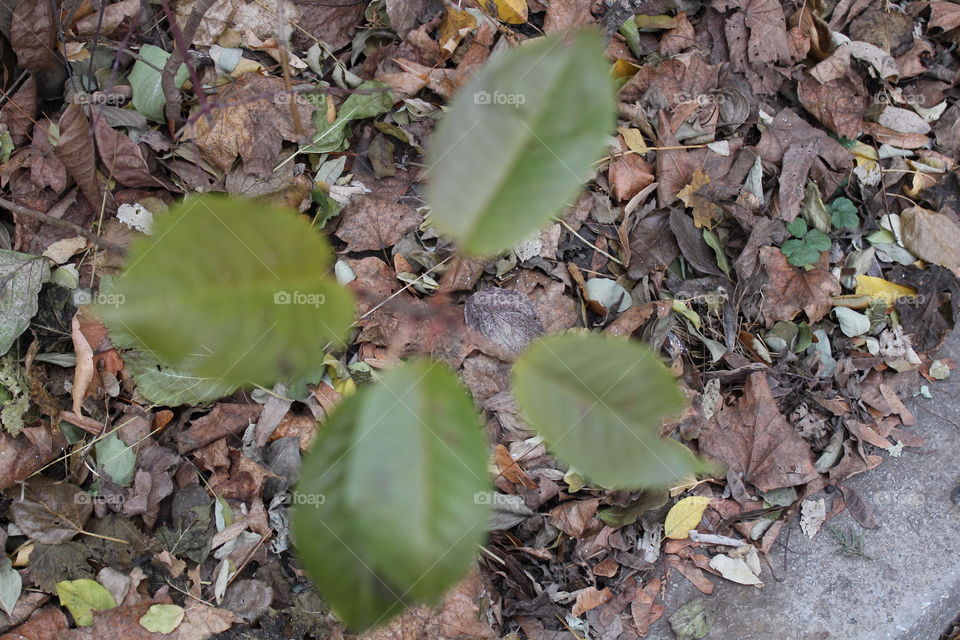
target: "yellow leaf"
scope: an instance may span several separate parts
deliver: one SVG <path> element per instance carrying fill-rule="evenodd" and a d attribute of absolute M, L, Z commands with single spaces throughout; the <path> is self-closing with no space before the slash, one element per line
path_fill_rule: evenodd
<path fill-rule="evenodd" d="M 882 299 L 889 305 L 893 305 L 896 300 L 903 297 L 910 297 L 915 296 L 917 292 L 913 288 L 893 283 L 881 278 L 862 275 L 856 276 L 857 284 L 855 291 L 856 295 L 862 295 L 869 296 L 875 299 Z"/>
<path fill-rule="evenodd" d="M 648 148 L 645 142 L 642 134 L 638 129 L 622 127 L 618 128 L 618 132 L 622 135 L 627 146 L 632 151 L 642 154 L 647 152 Z"/>
<path fill-rule="evenodd" d="M 691 178 L 690 183 L 678 192 L 677 196 L 681 199 L 688 208 L 692 209 L 695 226 L 699 228 L 705 227 L 710 228 L 723 217 L 723 213 L 719 206 L 708 200 L 696 194 L 697 190 L 711 182 L 710 176 L 700 170 L 696 170 Z"/>
<path fill-rule="evenodd" d="M 704 496 L 691 496 L 681 500 L 671 508 L 666 517 L 665 524 L 665 536 L 672 539 L 688 539 L 689 531 L 696 528 L 700 523 L 704 511 L 712 499 Z"/>
<path fill-rule="evenodd" d="M 441 48 L 449 54 L 452 54 L 463 38 L 478 26 L 475 17 L 467 11 L 462 11 L 450 6 L 447 11 L 441 24 L 438 38 Z"/>
<path fill-rule="evenodd" d="M 636 64 L 624 59 L 617 59 L 613 65 L 611 71 L 614 78 L 621 79 L 629 78 L 636 74 L 640 67 Z"/>
<path fill-rule="evenodd" d="M 522 24 L 527 22 L 528 10 L 526 0 L 481 0 L 481 4 L 485 12 L 501 21 L 510 24 Z"/>

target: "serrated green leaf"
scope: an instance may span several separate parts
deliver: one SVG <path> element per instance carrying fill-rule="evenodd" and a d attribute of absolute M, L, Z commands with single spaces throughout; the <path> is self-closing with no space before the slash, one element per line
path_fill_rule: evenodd
<path fill-rule="evenodd" d="M 6 250 L 0 250 L 0 356 L 9 351 L 13 343 L 29 325 L 31 319 L 38 310 L 37 296 L 42 286 L 50 277 L 49 260 L 44 257 Z"/>
<path fill-rule="evenodd" d="M 22 580 L 20 574 L 12 566 L 10 559 L 4 556 L 0 561 L 0 608 L 11 617 L 14 608 L 22 592 Z"/>
<path fill-rule="evenodd" d="M 787 260 L 790 265 L 801 267 L 808 267 L 816 263 L 820 256 L 820 252 L 805 244 L 801 244 L 799 248 L 788 255 Z"/>
<path fill-rule="evenodd" d="M 132 245 L 127 269 L 115 282 L 112 306 L 100 305 L 98 311 L 110 329 L 135 337 L 144 350 L 150 351 L 171 368 L 224 383 L 271 383 L 314 365 L 323 360 L 325 344 L 341 341 L 354 316 L 351 295 L 326 274 L 331 264 L 331 250 L 322 236 L 310 229 L 308 221 L 285 209 L 258 202 L 238 200 L 216 195 L 205 195 L 177 204 L 155 222 L 154 235 L 137 238 Z"/>
<path fill-rule="evenodd" d="M 179 626 L 183 619 L 186 611 L 181 607 L 177 605 L 165 604 L 153 604 L 139 620 L 140 625 L 145 629 L 150 632 L 163 634 L 170 633 Z"/>
<path fill-rule="evenodd" d="M 132 93 L 132 102 L 135 109 L 147 118 L 156 122 L 164 122 L 164 112 L 165 99 L 161 85 L 162 77 L 162 70 L 171 54 L 154 45 L 145 44 L 140 47 L 139 54 L 140 59 L 135 62 L 128 77 Z M 188 78 L 188 72 L 185 65 L 181 65 L 177 71 L 174 80 L 177 88 L 181 88 Z"/>
<path fill-rule="evenodd" d="M 786 229 L 793 235 L 798 238 L 802 238 L 808 233 L 808 227 L 806 221 L 802 218 L 798 217 L 786 225 Z"/>
<path fill-rule="evenodd" d="M 94 580 L 90 579 L 78 579 L 80 580 L 63 581 L 56 584 L 56 589 L 61 605 L 67 608 L 77 625 L 81 627 L 91 626 L 93 622 L 92 610 L 104 610 L 113 608 L 117 606 L 115 599 L 104 587 Z"/>
<path fill-rule="evenodd" d="M 546 37 L 494 56 L 483 68 L 476 79 L 460 91 L 432 136 L 429 152 L 430 181 L 427 198 L 432 208 L 431 223 L 458 241 L 465 252 L 488 255 L 511 248 L 560 212 L 592 173 L 592 164 L 601 152 L 614 125 L 615 103 L 613 88 L 603 57 L 600 36 L 590 30 L 580 33 L 570 45 L 561 44 L 561 36 Z"/>
<path fill-rule="evenodd" d="M 710 465 L 698 459 L 681 443 L 658 436 L 661 419 L 680 413 L 683 397 L 675 381 L 653 352 L 638 342 L 618 340 L 590 334 L 554 336 L 538 340 L 517 360 L 513 372 L 513 390 L 523 416 L 545 439 L 551 452 L 591 480 L 607 487 L 630 488 L 660 487 L 695 472 L 708 470 Z"/>
<path fill-rule="evenodd" d="M 436 603 L 446 589 L 463 576 L 484 536 L 489 501 L 475 497 L 490 489 L 486 467 L 487 445 L 471 401 L 453 373 L 442 364 L 418 359 L 386 373 L 379 383 L 367 386 L 341 402 L 323 426 L 304 462 L 294 499 L 293 533 L 304 567 L 340 619 L 355 631 L 387 621 L 413 602 Z"/>
<path fill-rule="evenodd" d="M 804 244 L 813 249 L 819 252 L 828 251 L 831 246 L 831 241 L 828 235 L 816 229 L 812 229 L 804 236 L 803 240 Z"/>
<path fill-rule="evenodd" d="M 160 406 L 171 406 L 205 404 L 229 395 L 237 389 L 238 384 L 225 382 L 216 378 L 199 376 L 175 370 L 162 364 L 158 359 L 147 352 L 131 352 L 123 355 L 125 370 L 132 375 L 138 391 L 145 399 Z"/>
<path fill-rule="evenodd" d="M 844 197 L 840 197 L 832 201 L 829 206 L 833 226 L 839 229 L 844 228 L 853 229 L 859 226 L 860 222 L 856 207 L 850 199 Z"/>
<path fill-rule="evenodd" d="M 781 251 L 788 257 L 797 252 L 803 249 L 804 245 L 803 240 L 796 238 L 791 238 L 783 242 L 781 246 Z"/>
<path fill-rule="evenodd" d="M 96 441 L 95 449 L 97 464 L 110 478 L 114 483 L 122 486 L 130 483 L 133 479 L 136 462 L 136 454 L 131 447 L 125 444 L 114 432 Z"/>

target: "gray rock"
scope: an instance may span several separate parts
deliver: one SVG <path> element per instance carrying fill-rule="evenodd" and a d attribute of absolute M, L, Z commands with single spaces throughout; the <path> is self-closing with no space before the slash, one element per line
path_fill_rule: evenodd
<path fill-rule="evenodd" d="M 707 640 L 935 640 L 960 613 L 960 559 L 957 554 L 960 535 L 960 509 L 950 498 L 960 479 L 960 403 L 955 401 L 956 373 L 946 381 L 929 385 L 934 399 L 916 398 L 906 403 L 917 419 L 915 430 L 926 442 L 922 451 L 906 449 L 901 457 L 886 459 L 879 467 L 847 481 L 873 509 L 880 528 L 873 530 L 861 529 L 846 512 L 827 524 L 863 535 L 864 551 L 872 560 L 838 556 L 838 543 L 826 527 L 810 541 L 795 523 L 783 531 L 770 556 L 774 567 L 763 566 L 764 589 L 738 585 L 713 577 L 717 590 L 705 599 L 715 605 L 715 616 Z M 673 640 L 667 619 L 686 602 L 702 595 L 682 577 L 672 571 L 665 598 L 666 614 L 651 627 L 647 640 Z M 954 332 L 941 355 L 960 360 L 960 333 Z"/>

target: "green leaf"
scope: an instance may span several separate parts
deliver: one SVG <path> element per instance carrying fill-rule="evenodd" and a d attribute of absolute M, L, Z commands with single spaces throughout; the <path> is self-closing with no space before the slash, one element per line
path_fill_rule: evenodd
<path fill-rule="evenodd" d="M 83 627 L 93 625 L 92 610 L 104 610 L 113 608 L 117 606 L 115 599 L 104 587 L 94 580 L 90 579 L 80 579 L 60 582 L 56 584 L 56 589 L 61 605 L 67 608 L 78 626 Z"/>
<path fill-rule="evenodd" d="M 258 202 L 237 200 L 217 195 L 204 195 L 181 202 L 155 221 L 154 235 L 141 237 L 132 244 L 127 269 L 115 282 L 112 306 L 100 305 L 98 311 L 111 330 L 136 338 L 142 349 L 152 352 L 172 369 L 215 380 L 208 385 L 251 382 L 265 384 L 297 373 L 323 360 L 325 344 L 340 341 L 354 318 L 351 295 L 327 275 L 332 257 L 326 240 L 310 228 L 308 221 L 288 210 Z"/>
<path fill-rule="evenodd" d="M 819 252 L 828 251 L 831 246 L 831 241 L 828 235 L 816 229 L 812 229 L 803 237 L 804 244 L 813 249 Z"/>
<path fill-rule="evenodd" d="M 802 238 L 807 234 L 808 228 L 806 221 L 802 218 L 798 217 L 786 225 L 786 229 L 793 235 L 798 238 Z"/>
<path fill-rule="evenodd" d="M 856 206 L 847 198 L 841 197 L 833 200 L 829 206 L 833 226 L 838 229 L 846 228 L 851 229 L 857 228 L 860 224 Z"/>
<path fill-rule="evenodd" d="M 16 338 L 20 336 L 29 325 L 31 319 L 38 309 L 37 296 L 44 282 L 48 280 L 50 275 L 49 260 L 44 257 L 0 249 L 0 355 L 5 354 L 10 348 Z"/>
<path fill-rule="evenodd" d="M 465 252 L 488 255 L 511 248 L 561 211 L 592 173 L 592 164 L 600 154 L 614 125 L 615 100 L 599 34 L 585 30 L 569 45 L 561 44 L 561 36 L 546 37 L 494 56 L 483 68 L 476 79 L 460 91 L 432 137 L 429 153 L 430 181 L 427 198 L 432 208 L 431 223 L 458 241 Z"/>
<path fill-rule="evenodd" d="M 139 620 L 140 625 L 148 631 L 163 634 L 170 633 L 179 626 L 183 619 L 186 611 L 181 607 L 177 605 L 163 604 L 153 604 Z"/>
<path fill-rule="evenodd" d="M 719 238 L 716 233 L 704 227 L 702 231 L 703 238 L 707 245 L 714 251 L 719 268 L 729 277 L 731 268 L 722 246 Z"/>
<path fill-rule="evenodd" d="M 301 479 L 294 494 L 293 533 L 303 565 L 339 618 L 355 631 L 383 623 L 414 602 L 434 603 L 466 572 L 483 537 L 489 504 L 476 496 L 490 489 L 486 466 L 487 444 L 471 400 L 452 373 L 443 364 L 417 359 L 385 374 L 380 382 L 366 387 L 342 401 L 324 424 L 302 466 Z"/>
<path fill-rule="evenodd" d="M 30 406 L 29 384 L 24 370 L 20 365 L 18 357 L 11 353 L 0 357 L 0 424 L 4 430 L 15 436 L 19 434 L 25 425 L 23 419 L 29 410 Z"/>
<path fill-rule="evenodd" d="M 9 558 L 3 557 L 0 561 L 0 607 L 7 615 L 12 617 L 13 610 L 22 592 L 22 580 L 19 572 L 14 569 Z"/>
<path fill-rule="evenodd" d="M 147 352 L 137 352 L 123 354 L 125 370 L 132 374 L 137 390 L 148 401 L 161 406 L 170 406 L 206 404 L 215 400 L 232 394 L 237 388 L 238 384 L 225 382 L 216 378 L 199 376 L 166 367 L 154 356 Z"/>
<path fill-rule="evenodd" d="M 154 45 L 144 44 L 139 51 L 140 58 L 134 64 L 130 72 L 128 79 L 132 92 L 132 102 L 135 109 L 140 113 L 151 120 L 158 122 L 164 122 L 164 112 L 165 99 L 161 85 L 162 71 L 171 54 Z M 188 71 L 186 65 L 181 65 L 174 76 L 176 88 L 182 87 L 188 78 Z"/>
<path fill-rule="evenodd" d="M 110 478 L 116 484 L 123 486 L 128 484 L 133 480 L 136 462 L 136 454 L 131 447 L 125 444 L 114 432 L 97 441 L 95 446 L 96 458 L 98 465 Z"/>
<path fill-rule="evenodd" d="M 316 132 L 310 145 L 301 151 L 308 153 L 321 153 L 333 151 L 343 151 L 346 147 L 346 139 L 349 135 L 348 125 L 350 121 L 375 117 L 389 111 L 393 104 L 393 97 L 387 84 L 374 81 L 363 82 L 341 105 L 334 122 L 328 123 L 326 119 L 326 109 L 321 108 L 314 111 L 312 119 Z"/>
<path fill-rule="evenodd" d="M 684 398 L 671 375 L 653 352 L 640 343 L 592 335 L 571 335 L 546 337 L 534 343 L 516 362 L 513 373 L 513 391 L 523 416 L 546 440 L 551 452 L 591 480 L 610 488 L 660 487 L 694 472 L 711 469 L 706 463 L 698 459 L 681 443 L 658 436 L 661 419 L 680 413 Z"/>

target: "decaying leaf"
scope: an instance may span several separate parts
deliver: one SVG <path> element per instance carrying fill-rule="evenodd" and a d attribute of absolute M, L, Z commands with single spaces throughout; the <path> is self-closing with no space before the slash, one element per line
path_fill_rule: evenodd
<path fill-rule="evenodd" d="M 810 322 L 820 321 L 831 309 L 831 296 L 841 293 L 840 283 L 827 268 L 827 258 L 825 254 L 811 270 L 791 266 L 782 252 L 776 247 L 763 247 L 760 251 L 760 259 L 770 278 L 770 282 L 764 290 L 763 310 L 768 326 L 779 320 L 792 320 L 799 311 L 804 311 Z"/>

